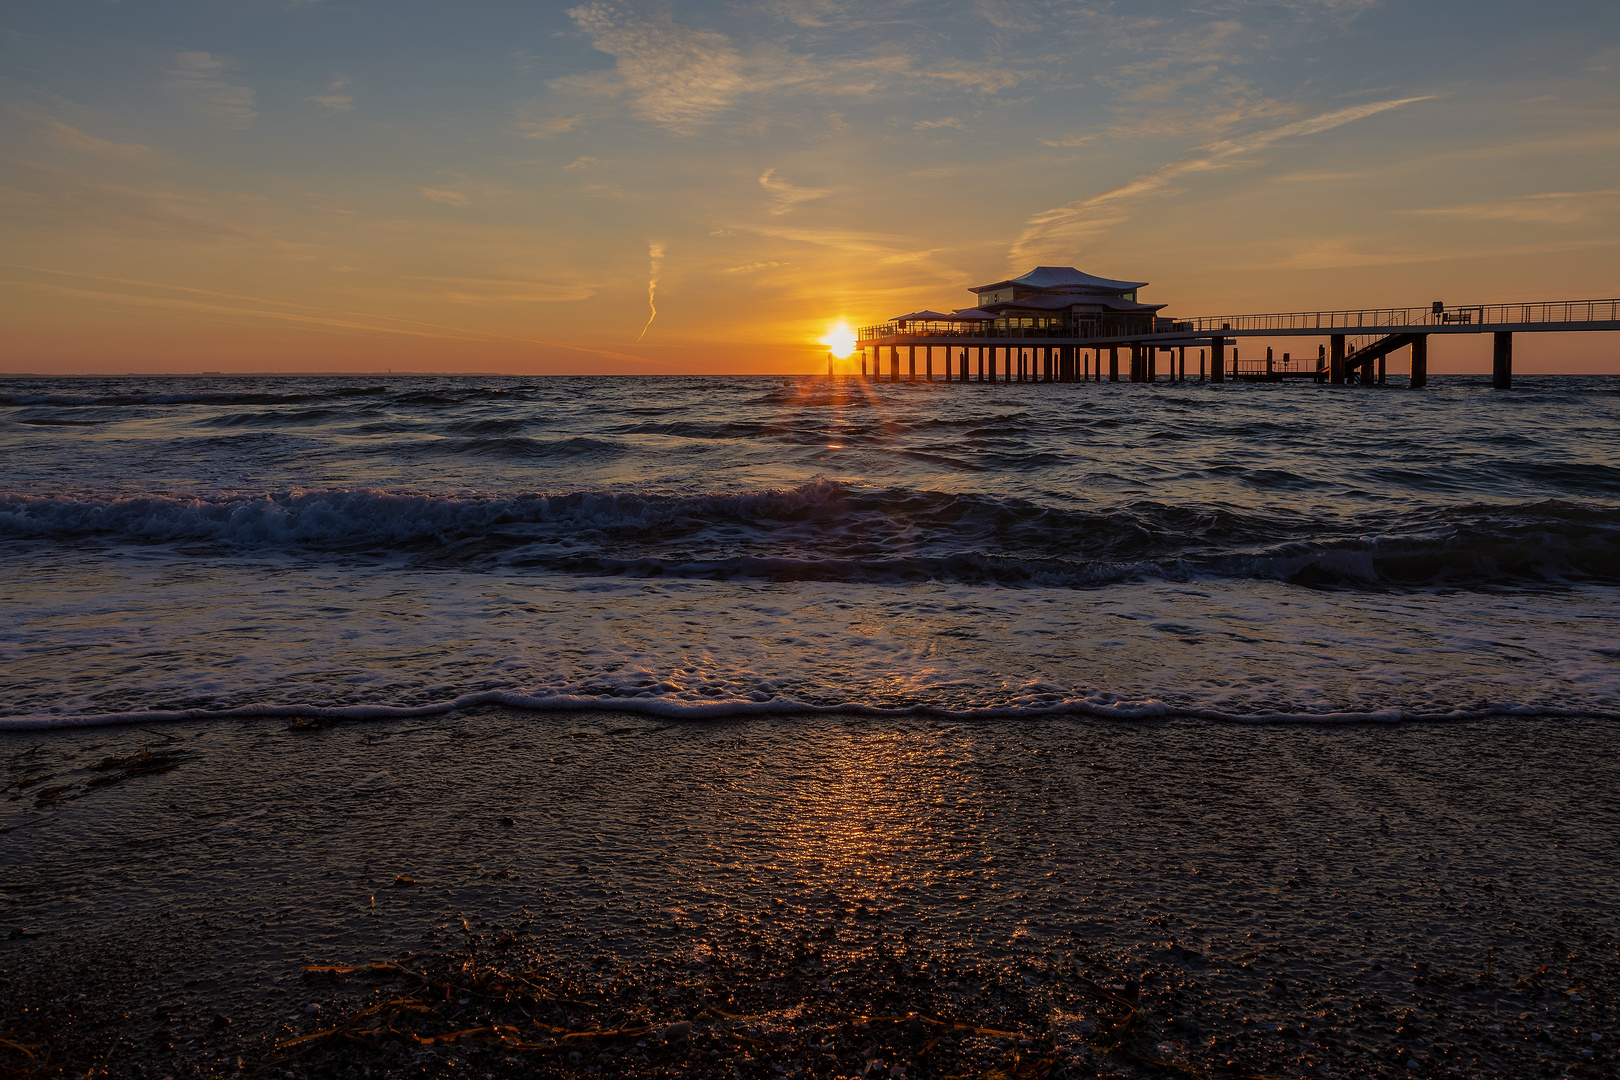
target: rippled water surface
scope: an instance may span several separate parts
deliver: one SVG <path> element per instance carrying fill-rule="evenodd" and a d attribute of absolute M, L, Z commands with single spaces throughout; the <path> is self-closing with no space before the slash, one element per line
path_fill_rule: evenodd
<path fill-rule="evenodd" d="M 869 384 L 804 378 L 326 378 L 0 379 L 0 713 L 9 724 L 64 724 L 127 714 L 429 710 L 484 700 L 534 708 L 616 707 L 666 714 L 826 709 L 1259 717 L 1428 716 L 1509 711 L 1620 714 L 1620 378 L 1528 377 L 1508 394 L 1469 378 L 1441 378 L 1427 391 L 1302 386 Z"/>

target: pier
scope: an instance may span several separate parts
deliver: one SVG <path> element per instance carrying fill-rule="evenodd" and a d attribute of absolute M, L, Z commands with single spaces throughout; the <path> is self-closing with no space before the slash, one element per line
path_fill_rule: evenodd
<path fill-rule="evenodd" d="M 1432 335 L 1491 335 L 1493 388 L 1512 388 L 1513 335 L 1523 333 L 1620 331 L 1620 299 L 1572 300 L 1455 306 L 1437 302 L 1420 307 L 1225 315 L 1173 320 L 1157 314 L 1165 305 L 1139 303 L 1136 292 L 1146 284 L 1093 277 L 1071 267 L 1039 267 L 1022 277 L 975 288 L 979 306 L 950 312 L 918 311 L 860 329 L 855 338 L 862 376 L 873 381 L 1094 382 L 1109 381 L 1278 382 L 1297 379 L 1332 385 L 1385 385 L 1391 355 L 1405 351 L 1412 388 L 1426 386 L 1428 342 Z M 1264 357 L 1242 356 L 1238 343 L 1245 338 L 1304 338 L 1305 356 L 1266 348 Z"/>

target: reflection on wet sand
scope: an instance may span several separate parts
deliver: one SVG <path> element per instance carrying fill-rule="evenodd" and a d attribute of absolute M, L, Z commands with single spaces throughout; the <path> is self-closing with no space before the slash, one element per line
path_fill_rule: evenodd
<path fill-rule="evenodd" d="M 423 993 L 407 980 L 301 984 L 301 967 L 417 957 L 423 977 L 463 963 L 570 988 L 575 1013 L 552 1018 L 555 1039 L 596 1024 L 694 1024 L 678 1045 L 594 1042 L 576 1061 L 491 1038 L 473 1047 L 350 1048 L 356 1068 L 455 1070 L 508 1052 L 535 1069 L 633 1073 L 724 1064 L 746 1074 L 857 1075 L 878 1059 L 911 1075 L 981 1075 L 1017 1053 L 1059 1075 L 1146 1068 L 1142 1060 L 1171 1060 L 1205 1071 L 1369 1075 L 1384 1071 L 1502 1075 L 1604 1065 L 1618 975 L 1612 853 L 1620 839 L 1616 755 L 1603 722 L 1514 720 L 1337 728 L 1053 720 L 966 724 L 803 717 L 676 725 L 602 713 L 549 719 L 499 712 L 434 720 L 289 728 L 279 722 L 173 726 L 162 737 L 127 729 L 8 738 L 16 799 L 3 805 L 11 1002 L 0 1035 L 18 1028 L 21 1006 L 49 1000 L 84 1051 L 156 1063 L 151 1001 L 164 1002 L 163 1038 L 198 1061 L 259 1054 L 362 1012 L 375 993 Z M 128 759 L 156 737 L 174 768 L 95 786 L 99 762 Z M 91 990 L 128 1015 L 103 1030 L 70 1003 Z M 297 1069 L 346 1068 L 351 1059 L 311 1050 Z M 917 1025 L 849 1019 L 916 1014 Z M 1012 1032 L 993 1037 L 935 1023 Z M 300 1002 L 322 1011 L 287 1019 Z"/>

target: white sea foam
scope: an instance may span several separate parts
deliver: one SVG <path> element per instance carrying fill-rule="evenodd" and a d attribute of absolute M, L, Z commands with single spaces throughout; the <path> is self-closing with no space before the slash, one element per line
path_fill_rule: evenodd
<path fill-rule="evenodd" d="M 1183 714 L 1261 721 L 1620 712 L 1620 422 L 1616 379 L 1530 380 L 1511 396 L 1441 378 L 1424 394 L 1335 393 L 1316 387 L 900 385 L 777 379 L 392 379 L 373 387 L 331 379 L 0 380 L 0 723 L 53 725 L 173 716 L 422 715 L 495 703 L 544 710 L 611 707 L 674 717 L 810 710 L 1143 717 Z M 1357 432 L 1325 449 L 1322 432 Z"/>
<path fill-rule="evenodd" d="M 0 639 L 4 728 L 46 727 L 207 717 L 410 717 L 496 704 L 545 712 L 605 707 L 648 715 L 695 718 L 816 711 L 956 717 L 1073 714 L 1126 719 L 1184 715 L 1257 722 L 1366 722 L 1508 713 L 1620 716 L 1620 664 L 1611 653 L 1620 631 L 1620 590 L 1595 586 L 1558 594 L 1397 595 L 1311 592 L 1276 583 L 1135 584 L 1097 592 L 923 584 L 850 589 L 834 583 L 643 582 L 631 580 L 339 571 L 328 567 L 122 563 L 91 568 L 60 560 L 8 564 L 9 597 L 26 576 L 29 603 L 7 602 Z"/>

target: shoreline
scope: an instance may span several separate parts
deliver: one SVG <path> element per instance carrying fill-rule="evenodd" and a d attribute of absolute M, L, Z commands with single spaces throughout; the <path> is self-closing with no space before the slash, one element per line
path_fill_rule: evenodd
<path fill-rule="evenodd" d="M 0 1037 L 23 1045 L 24 1007 L 41 1008 L 71 1069 L 162 1077 L 259 1068 L 287 1041 L 327 1029 L 383 995 L 417 993 L 407 979 L 303 974 L 303 968 L 419 959 L 447 971 L 468 958 L 594 994 L 575 1022 L 620 1010 L 646 1033 L 591 1043 L 576 1062 L 527 1025 L 519 1043 L 329 1040 L 279 1070 L 314 1076 L 354 1067 L 378 1075 L 657 1075 L 860 1075 L 874 1058 L 917 1075 L 981 1075 L 1017 1054 L 1055 1075 L 1170 1075 L 1157 1059 L 1219 1074 L 1463 1075 L 1603 1075 L 1614 1047 L 1589 1037 L 1616 1027 L 1620 757 L 1607 720 L 1503 718 L 1436 723 L 1242 726 L 1183 719 L 1007 721 L 804 714 L 676 723 L 612 710 L 538 715 L 495 708 L 439 716 L 300 727 L 249 720 L 6 734 L 0 742 L 13 785 L 5 811 Z M 945 1020 L 1028 1037 L 1028 1041 L 959 1032 L 923 1051 Z M 919 1014 L 919 1025 L 848 1021 L 877 1008 Z M 450 1012 L 428 1037 L 499 1020 Z M 39 792 L 61 785 L 56 801 L 35 808 Z"/>
<path fill-rule="evenodd" d="M 662 698 L 619 698 L 572 695 L 535 696 L 503 691 L 478 691 L 444 701 L 417 705 L 250 705 L 224 709 L 156 710 L 96 715 L 0 717 L 0 738 L 9 733 L 67 731 L 197 722 L 272 721 L 288 719 L 311 726 L 429 718 L 493 708 L 539 716 L 608 712 L 648 719 L 691 722 L 803 717 L 891 720 L 915 719 L 952 723 L 1055 719 L 1200 721 L 1231 725 L 1350 726 L 1373 724 L 1439 724 L 1512 719 L 1620 722 L 1620 712 L 1559 706 L 1519 705 L 1432 713 L 1394 708 L 1373 711 L 1240 713 L 1178 706 L 1156 699 L 1132 699 L 1109 695 L 1025 705 L 952 708 L 924 703 L 897 707 L 858 704 L 815 705 L 791 699 L 691 701 Z"/>

